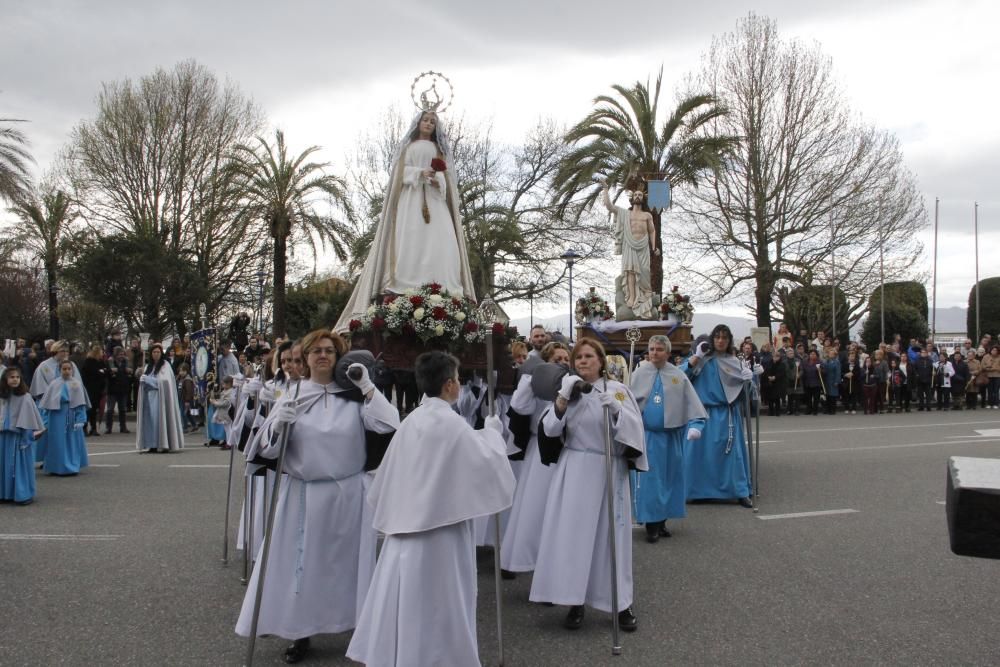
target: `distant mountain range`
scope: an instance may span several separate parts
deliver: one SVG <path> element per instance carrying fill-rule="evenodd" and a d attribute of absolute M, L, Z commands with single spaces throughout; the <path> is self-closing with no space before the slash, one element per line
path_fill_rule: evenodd
<path fill-rule="evenodd" d="M 750 329 L 756 325 L 755 319 L 723 315 L 707 312 L 695 314 L 692 324 L 694 336 L 708 332 L 718 324 L 727 324 L 737 339 L 750 335 Z M 966 308 L 962 307 L 937 308 L 936 329 L 939 333 L 964 335 L 966 328 Z M 544 317 L 535 317 L 535 323 L 544 325 L 548 330 L 559 330 L 565 334 L 568 320 L 567 315 Z M 530 327 L 530 320 L 527 316 L 511 319 L 511 324 L 517 327 L 519 332 L 526 335 Z M 861 320 L 851 334 L 858 333 L 865 320 Z"/>

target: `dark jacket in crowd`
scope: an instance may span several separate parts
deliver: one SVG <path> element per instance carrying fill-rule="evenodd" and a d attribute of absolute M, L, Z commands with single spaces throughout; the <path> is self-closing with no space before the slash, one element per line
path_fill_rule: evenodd
<path fill-rule="evenodd" d="M 934 365 L 929 356 L 927 357 L 920 357 L 913 363 L 913 373 L 918 383 L 929 385 L 932 383 L 934 372 Z"/>
<path fill-rule="evenodd" d="M 88 356 L 83 361 L 80 371 L 83 384 L 89 399 L 92 406 L 97 407 L 100 403 L 100 397 L 104 393 L 106 386 L 106 365 L 102 360 L 93 358 Z"/>
<path fill-rule="evenodd" d="M 127 356 L 123 356 L 117 359 L 111 359 L 106 362 L 107 369 L 108 389 L 108 393 L 114 395 L 127 395 L 129 392 L 132 378 L 131 369 Z"/>

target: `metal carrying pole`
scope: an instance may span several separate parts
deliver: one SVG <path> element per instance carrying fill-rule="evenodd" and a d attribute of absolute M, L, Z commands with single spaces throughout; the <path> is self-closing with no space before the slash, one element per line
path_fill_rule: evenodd
<path fill-rule="evenodd" d="M 500 525 L 501 515 L 499 512 L 493 515 L 494 527 L 494 575 L 496 595 L 496 607 L 498 642 L 498 664 L 503 667 L 504 663 L 503 628 L 502 585 L 500 550 L 501 546 L 501 536 Z M 494 354 L 492 330 L 487 330 L 485 338 L 487 365 L 487 395 L 489 416 L 495 416 Z"/>
<path fill-rule="evenodd" d="M 228 566 L 229 527 L 230 521 L 230 510 L 232 490 L 232 479 L 236 447 L 231 447 L 230 451 L 227 480 L 227 488 L 225 508 L 223 551 L 222 563 Z"/>
<path fill-rule="evenodd" d="M 612 613 L 612 655 L 616 656 L 621 655 L 622 651 L 619 636 L 619 596 L 617 576 L 618 572 L 617 561 L 617 550 L 615 529 L 613 457 L 610 408 L 605 406 L 603 410 L 604 416 L 604 437 L 606 465 L 606 501 L 609 545 L 610 549 Z M 607 392 L 607 377 L 604 381 L 604 391 Z"/>
<path fill-rule="evenodd" d="M 259 561 L 258 579 L 257 583 L 245 665 L 252 667 L 254 651 L 266 572 L 278 500 L 285 455 L 292 424 L 288 423 L 284 427 L 282 431 L 272 491 L 263 540 L 261 555 Z M 294 406 L 299 394 L 301 379 L 296 384 L 296 389 L 292 401 Z"/>

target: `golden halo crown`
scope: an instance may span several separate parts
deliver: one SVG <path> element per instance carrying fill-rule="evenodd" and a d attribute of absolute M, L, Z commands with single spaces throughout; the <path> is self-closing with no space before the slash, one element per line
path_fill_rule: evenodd
<path fill-rule="evenodd" d="M 441 113 L 451 106 L 453 99 L 453 86 L 447 77 L 440 72 L 428 71 L 420 74 L 414 79 L 411 85 L 411 99 L 418 110 L 422 112 L 429 112 Z"/>

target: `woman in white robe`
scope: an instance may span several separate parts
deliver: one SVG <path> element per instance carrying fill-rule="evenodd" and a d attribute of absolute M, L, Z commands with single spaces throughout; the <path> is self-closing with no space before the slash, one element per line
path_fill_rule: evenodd
<path fill-rule="evenodd" d="M 140 453 L 178 451 L 184 447 L 184 432 L 179 405 L 176 381 L 171 365 L 167 362 L 160 344 L 155 342 L 150 349 L 150 360 L 139 380 L 140 385 L 137 406 L 137 416 L 136 447 Z"/>
<path fill-rule="evenodd" d="M 355 627 L 374 568 L 377 537 L 364 498 L 370 480 L 367 471 L 377 467 L 389 438 L 399 426 L 398 413 L 368 378 L 366 370 L 357 384 L 361 392 L 349 391 L 333 382 L 336 360 L 346 352 L 347 344 L 337 333 L 320 330 L 308 334 L 301 343 L 308 370 L 304 379 L 292 386 L 277 403 L 247 448 L 246 457 L 278 458 L 282 429 L 291 426 L 283 469 L 286 475 L 280 488 L 257 632 L 258 636 L 275 635 L 294 641 L 285 651 L 286 662 L 298 662 L 308 653 L 312 634 L 345 632 Z M 250 635 L 260 564 L 258 555 L 236 627 L 238 635 Z"/>
<path fill-rule="evenodd" d="M 360 317 L 376 297 L 387 292 L 401 293 L 435 281 L 454 296 L 463 296 L 476 300 L 459 207 L 459 198 L 452 157 L 446 131 L 436 113 L 425 110 L 416 116 L 397 150 L 393 163 L 390 185 L 383 207 L 382 216 L 360 278 L 335 327 L 338 332 L 347 332 L 351 320 Z M 447 167 L 443 170 L 435 170 L 434 165 Z"/>
<path fill-rule="evenodd" d="M 534 570 L 540 544 L 545 508 L 554 467 L 542 463 L 539 453 L 537 435 L 539 422 L 543 414 L 551 408 L 552 403 L 537 397 L 532 389 L 531 375 L 522 375 L 511 400 L 511 429 L 514 433 L 515 445 L 524 447 L 525 455 L 506 529 L 504 533 L 501 552 L 501 564 L 503 569 L 512 572 L 528 572 Z M 556 342 L 546 344 L 541 353 L 543 361 L 569 366 L 569 350 L 564 344 Z"/>
<path fill-rule="evenodd" d="M 373 667 L 463 666 L 480 664 L 476 628 L 476 565 L 473 530 L 474 518 L 496 514 L 511 504 L 515 481 L 507 456 L 500 417 L 488 416 L 483 429 L 475 431 L 450 407 L 459 397 L 458 360 L 439 350 L 421 355 L 416 362 L 417 383 L 428 397 L 407 417 L 391 444 L 368 495 L 368 502 L 374 509 L 374 526 L 386 537 L 361 617 L 347 652 L 347 657 Z"/>
<path fill-rule="evenodd" d="M 585 605 L 606 612 L 618 612 L 621 629 L 632 632 L 638 627 L 631 607 L 633 599 L 631 505 L 628 475 L 629 459 L 637 470 L 646 470 L 644 434 L 641 416 L 631 391 L 622 383 L 601 378 L 606 369 L 605 352 L 598 341 L 582 338 L 574 348 L 571 360 L 577 375 L 566 375 L 552 410 L 545 413 L 538 438 L 544 462 L 558 457 L 547 498 L 540 545 L 529 600 L 571 606 L 565 624 L 570 630 L 582 626 Z M 612 410 L 611 428 L 613 440 L 613 496 L 617 560 L 618 609 L 611 610 L 611 564 L 608 531 L 604 430 L 604 406 Z M 574 384 L 582 380 L 593 385 L 593 390 L 569 402 Z"/>

